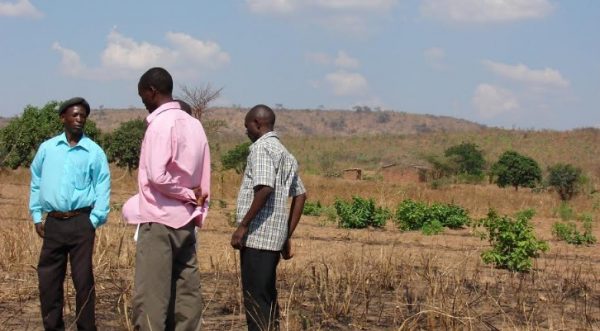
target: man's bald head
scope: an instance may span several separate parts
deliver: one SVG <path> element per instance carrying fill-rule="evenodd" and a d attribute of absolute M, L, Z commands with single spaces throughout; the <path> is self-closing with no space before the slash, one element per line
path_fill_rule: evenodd
<path fill-rule="evenodd" d="M 247 120 L 254 120 L 272 130 L 274 127 L 276 117 L 275 114 L 271 108 L 263 104 L 259 104 L 250 109 L 246 116 Z"/>
<path fill-rule="evenodd" d="M 250 109 L 246 115 L 245 120 L 246 133 L 253 143 L 255 141 L 268 132 L 273 131 L 275 122 L 275 114 L 271 108 L 263 104 L 259 104 Z"/>

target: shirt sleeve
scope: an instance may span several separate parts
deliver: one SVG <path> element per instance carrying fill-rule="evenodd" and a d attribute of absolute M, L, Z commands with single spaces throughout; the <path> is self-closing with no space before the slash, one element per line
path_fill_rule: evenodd
<path fill-rule="evenodd" d="M 290 188 L 289 195 L 290 197 L 294 197 L 302 194 L 306 192 L 302 181 L 298 174 L 296 173 L 293 178 L 292 181 Z"/>
<path fill-rule="evenodd" d="M 249 157 L 248 162 L 252 167 L 252 188 L 261 185 L 268 186 L 275 189 L 276 173 L 276 168 L 273 159 L 269 152 L 264 146 L 259 145 L 251 151 Z"/>
<path fill-rule="evenodd" d="M 30 188 L 30 192 L 29 209 L 34 223 L 40 223 L 42 220 L 42 207 L 40 201 L 40 184 L 42 172 L 42 168 L 45 156 L 45 146 L 43 143 L 38 150 L 30 166 L 31 175 Z"/>
<path fill-rule="evenodd" d="M 173 132 L 174 128 L 170 130 L 158 131 L 150 131 L 148 144 L 149 148 L 144 161 L 147 166 L 147 175 L 149 183 L 158 191 L 167 196 L 184 202 L 191 201 L 195 201 L 195 195 L 192 189 L 183 186 L 176 180 L 175 180 L 167 170 L 168 165 L 174 156 L 172 144 L 176 143 Z"/>
<path fill-rule="evenodd" d="M 94 207 L 90 215 L 90 220 L 95 229 L 97 228 L 106 222 L 108 214 L 110 210 L 110 195 L 111 181 L 109 167 L 106 155 L 101 149 L 96 158 L 92 180 L 94 187 L 95 195 L 96 193 Z"/>

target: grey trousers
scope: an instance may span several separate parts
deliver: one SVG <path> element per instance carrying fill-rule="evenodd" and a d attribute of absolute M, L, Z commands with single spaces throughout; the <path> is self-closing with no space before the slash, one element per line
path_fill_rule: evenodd
<path fill-rule="evenodd" d="M 133 305 L 133 320 L 135 330 L 164 330 L 185 331 L 199 330 L 202 310 L 202 300 L 200 290 L 200 281 L 196 253 L 196 240 L 193 221 L 183 227 L 176 229 L 157 223 L 145 223 L 140 226 L 137 242 Z"/>

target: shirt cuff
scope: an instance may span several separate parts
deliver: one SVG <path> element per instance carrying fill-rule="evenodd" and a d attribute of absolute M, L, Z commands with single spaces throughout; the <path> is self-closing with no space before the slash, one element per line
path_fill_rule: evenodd
<path fill-rule="evenodd" d="M 95 230 L 100 224 L 98 223 L 100 223 L 98 219 L 95 215 L 91 214 L 90 215 L 90 221 L 92 225 L 94 228 Z"/>
<path fill-rule="evenodd" d="M 41 211 L 36 211 L 32 212 L 32 217 L 34 224 L 41 223 L 42 221 L 42 215 Z"/>

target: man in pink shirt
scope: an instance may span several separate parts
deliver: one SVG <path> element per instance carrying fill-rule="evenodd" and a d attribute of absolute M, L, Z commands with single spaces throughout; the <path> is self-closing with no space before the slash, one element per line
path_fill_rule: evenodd
<path fill-rule="evenodd" d="M 134 327 L 138 330 L 196 330 L 200 322 L 202 307 L 199 274 L 197 264 L 195 227 L 201 227 L 207 213 L 210 188 L 210 159 L 207 138 L 200 122 L 182 110 L 179 103 L 172 99 L 173 79 L 164 68 L 151 68 L 141 76 L 138 85 L 138 92 L 149 114 L 146 119 L 148 125 L 142 144 L 139 165 L 138 179 L 139 193 L 125 204 L 123 214 L 129 223 L 139 224 L 134 285 L 133 312 Z"/>

